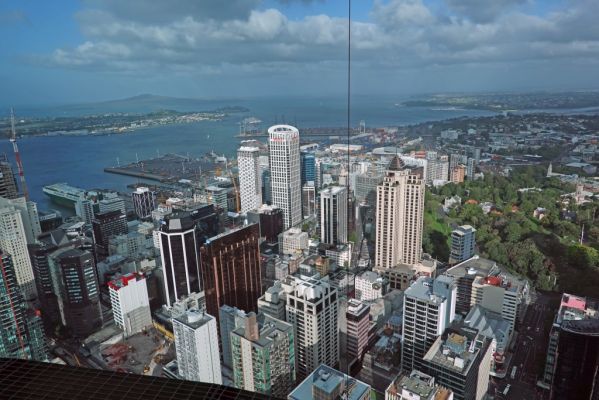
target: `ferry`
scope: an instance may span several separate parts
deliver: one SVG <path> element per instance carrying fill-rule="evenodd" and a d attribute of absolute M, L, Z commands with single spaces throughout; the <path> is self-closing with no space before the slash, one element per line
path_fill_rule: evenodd
<path fill-rule="evenodd" d="M 43 192 L 55 203 L 62 206 L 74 209 L 76 204 L 77 200 L 86 196 L 86 191 L 82 189 L 68 185 L 67 183 L 55 183 L 57 184 L 48 185 L 43 187 Z"/>

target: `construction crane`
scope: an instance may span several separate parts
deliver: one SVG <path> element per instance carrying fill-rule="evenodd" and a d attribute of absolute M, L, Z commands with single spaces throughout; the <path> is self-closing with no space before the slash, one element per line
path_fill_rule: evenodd
<path fill-rule="evenodd" d="M 23 166 L 16 138 L 15 121 L 14 115 L 14 111 L 11 107 L 11 138 L 10 140 L 12 143 L 19 174 L 22 192 L 26 200 L 29 200 L 29 196 L 28 189 L 26 184 Z"/>

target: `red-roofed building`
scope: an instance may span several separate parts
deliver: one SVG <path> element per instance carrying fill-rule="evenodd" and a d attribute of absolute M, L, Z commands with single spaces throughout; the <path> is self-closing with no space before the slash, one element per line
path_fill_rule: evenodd
<path fill-rule="evenodd" d="M 123 330 L 126 337 L 141 332 L 152 323 L 148 294 L 145 276 L 141 273 L 131 273 L 115 278 L 107 284 L 109 289 L 115 323 L 118 326 Z"/>

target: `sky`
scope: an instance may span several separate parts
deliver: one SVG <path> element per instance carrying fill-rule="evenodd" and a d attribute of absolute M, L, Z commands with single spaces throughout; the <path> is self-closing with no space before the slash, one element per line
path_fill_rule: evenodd
<path fill-rule="evenodd" d="M 348 21 L 348 0 L 81 0 L 0 0 L 0 105 L 20 104 L 29 105 L 62 104 L 123 98 L 144 93 L 192 98 L 226 98 L 264 96 L 340 96 L 346 92 Z M 566 90 L 599 90 L 599 0 L 353 0 L 351 25 L 352 91 L 355 95 L 405 96 L 422 93 L 452 92 Z"/>

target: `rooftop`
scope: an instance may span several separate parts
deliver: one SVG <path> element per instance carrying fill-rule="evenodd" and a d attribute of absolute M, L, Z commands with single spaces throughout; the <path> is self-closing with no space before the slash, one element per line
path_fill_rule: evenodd
<path fill-rule="evenodd" d="M 138 281 L 144 279 L 145 277 L 143 273 L 130 273 L 113 280 L 109 282 L 108 283 L 109 288 L 110 288 L 117 291 L 123 287 L 128 286 L 128 283 L 133 280 Z"/>
<path fill-rule="evenodd" d="M 188 310 L 178 316 L 173 318 L 173 321 L 177 321 L 195 330 L 214 319 L 214 317 L 202 311 L 191 309 L 193 310 Z"/>
<path fill-rule="evenodd" d="M 424 357 L 424 360 L 447 369 L 451 370 L 464 376 L 468 374 L 473 363 L 476 359 L 481 349 L 477 345 L 476 341 L 482 339 L 476 332 L 469 329 L 461 329 L 458 331 L 447 331 L 443 335 L 438 337 Z M 489 341 L 486 337 L 482 340 Z"/>
<path fill-rule="evenodd" d="M 370 386 L 362 382 L 344 374 L 332 368 L 322 364 L 315 370 L 289 394 L 288 399 L 293 400 L 302 400 L 314 398 L 313 393 L 313 388 L 316 388 L 325 393 L 332 394 L 343 391 L 346 384 L 348 385 L 348 393 L 347 400 L 361 400 L 371 390 Z"/>

